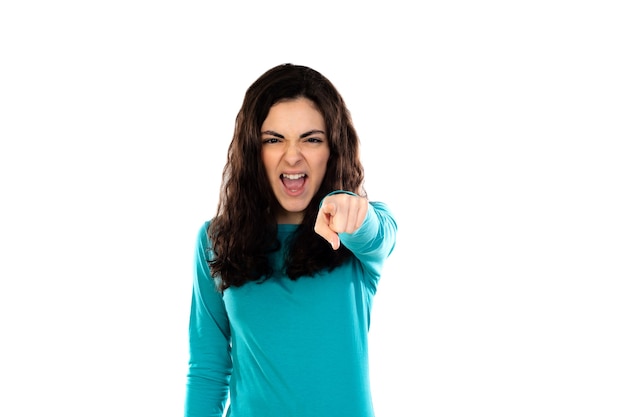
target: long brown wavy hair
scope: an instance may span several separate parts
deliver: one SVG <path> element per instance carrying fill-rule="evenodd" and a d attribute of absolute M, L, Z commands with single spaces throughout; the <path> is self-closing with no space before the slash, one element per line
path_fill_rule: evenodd
<path fill-rule="evenodd" d="M 333 250 L 326 240 L 314 232 L 319 205 L 323 197 L 335 190 L 350 191 L 365 196 L 363 185 L 364 173 L 359 154 L 359 140 L 349 112 L 342 97 L 332 83 L 324 76 L 315 70 L 305 66 L 290 64 L 282 64 L 270 69 L 258 78 L 247 90 L 241 108 L 236 117 L 234 134 L 227 153 L 227 161 L 223 170 L 217 213 L 210 223 L 208 234 L 213 254 L 210 259 L 211 274 L 217 281 L 217 287 L 222 291 L 231 286 L 237 287 L 251 281 L 260 281 L 272 275 L 273 271 L 268 260 L 268 254 L 278 250 L 280 245 L 277 236 L 277 225 L 274 210 L 279 204 L 272 191 L 261 158 L 261 127 L 272 106 L 279 101 L 304 97 L 314 102 L 324 118 L 330 150 L 326 173 L 320 188 L 305 211 L 304 218 L 291 241 L 284 272 L 292 279 L 314 275 L 321 270 L 334 268 L 353 255 L 342 245 L 337 251 Z"/>

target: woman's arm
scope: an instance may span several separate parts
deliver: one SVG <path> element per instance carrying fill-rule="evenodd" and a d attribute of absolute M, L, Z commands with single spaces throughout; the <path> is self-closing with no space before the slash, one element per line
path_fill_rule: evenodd
<path fill-rule="evenodd" d="M 384 260 L 390 255 L 395 246 L 397 229 L 397 225 L 394 217 L 387 205 L 381 202 L 370 202 L 365 198 L 352 193 L 341 191 L 336 191 L 325 197 L 321 203 L 315 227 L 315 231 L 323 237 L 336 249 L 342 244 L 352 251 L 357 258 L 363 263 L 365 269 L 377 279 L 380 275 Z"/>
<path fill-rule="evenodd" d="M 227 315 L 221 295 L 217 290 L 213 279 L 210 275 L 208 260 L 209 247 L 207 235 L 208 221 L 199 232 L 196 246 L 195 259 L 195 268 L 189 325 L 189 367 L 187 379 L 185 406 L 185 417 L 222 417 L 228 396 L 232 362 L 230 352 L 230 330 Z"/>

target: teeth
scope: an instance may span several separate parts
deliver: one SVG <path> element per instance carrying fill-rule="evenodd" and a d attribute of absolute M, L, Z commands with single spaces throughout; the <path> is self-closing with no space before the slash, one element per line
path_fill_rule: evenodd
<path fill-rule="evenodd" d="M 305 174 L 301 173 L 299 174 L 282 174 L 283 177 L 291 180 L 295 180 L 301 178 L 305 176 Z"/>

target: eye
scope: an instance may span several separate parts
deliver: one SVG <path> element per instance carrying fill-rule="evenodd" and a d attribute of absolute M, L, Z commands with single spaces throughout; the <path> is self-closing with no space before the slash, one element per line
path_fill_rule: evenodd
<path fill-rule="evenodd" d="M 279 139 L 275 138 L 267 138 L 262 140 L 262 144 L 269 144 L 278 143 Z"/>
<path fill-rule="evenodd" d="M 306 139 L 307 142 L 312 143 L 322 143 L 323 141 L 321 139 L 313 137 L 310 137 Z"/>

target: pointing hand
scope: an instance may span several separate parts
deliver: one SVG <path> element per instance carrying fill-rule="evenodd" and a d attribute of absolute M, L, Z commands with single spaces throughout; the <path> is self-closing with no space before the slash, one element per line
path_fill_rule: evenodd
<path fill-rule="evenodd" d="M 368 202 L 367 198 L 341 193 L 331 195 L 325 198 L 319 211 L 314 228 L 314 231 L 328 241 L 334 250 L 338 249 L 340 245 L 340 240 L 338 235 L 341 233 L 354 233 L 362 224 L 366 216 L 368 208 Z"/>

